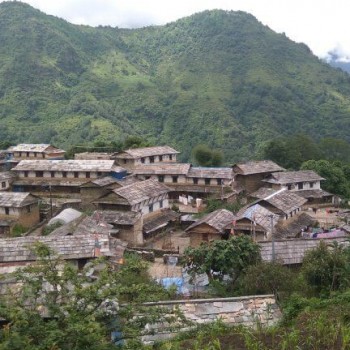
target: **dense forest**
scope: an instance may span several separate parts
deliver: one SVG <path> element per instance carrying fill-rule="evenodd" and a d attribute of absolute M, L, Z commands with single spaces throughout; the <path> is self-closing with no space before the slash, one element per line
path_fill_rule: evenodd
<path fill-rule="evenodd" d="M 61 19 L 47 15 L 21 2 L 2 2 L 0 6 L 0 140 L 12 142 L 50 142 L 60 147 L 68 148 L 75 144 L 88 145 L 97 142 L 122 142 L 127 135 L 141 136 L 153 143 L 168 144 L 182 151 L 182 160 L 189 160 L 193 146 L 203 143 L 224 153 L 226 163 L 258 156 L 271 138 L 304 132 L 316 139 L 334 137 L 349 141 L 350 119 L 350 78 L 347 73 L 331 67 L 314 56 L 306 45 L 294 43 L 283 34 L 277 34 L 247 13 L 217 10 L 202 12 L 166 25 L 131 30 L 101 26 L 97 28 L 73 25 Z"/>

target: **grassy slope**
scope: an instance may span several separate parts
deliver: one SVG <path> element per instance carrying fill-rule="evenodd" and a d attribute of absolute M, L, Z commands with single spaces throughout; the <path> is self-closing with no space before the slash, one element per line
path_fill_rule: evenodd
<path fill-rule="evenodd" d="M 161 27 L 151 27 L 134 30 L 115 29 L 107 27 L 94 28 L 73 25 L 35 10 L 25 4 L 12 2 L 0 4 L 0 114 L 1 124 L 0 137 L 16 141 L 51 142 L 64 147 L 77 143 L 120 139 L 129 134 L 140 134 L 156 142 L 168 143 L 183 150 L 183 158 L 189 157 L 192 146 L 203 142 L 223 150 L 228 161 L 255 156 L 268 139 L 276 135 L 307 131 L 315 137 L 324 136 L 349 137 L 350 78 L 346 74 L 331 68 L 314 57 L 305 45 L 297 44 L 263 26 L 253 17 L 241 12 L 207 11 Z"/>

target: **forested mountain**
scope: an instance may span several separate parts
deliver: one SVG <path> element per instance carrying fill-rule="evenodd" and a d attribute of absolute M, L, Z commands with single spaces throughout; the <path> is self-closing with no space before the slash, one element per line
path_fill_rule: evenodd
<path fill-rule="evenodd" d="M 273 137 L 303 132 L 315 137 L 336 137 L 350 140 L 350 78 L 348 74 L 332 68 L 313 55 L 306 45 L 293 43 L 285 35 L 276 33 L 260 23 L 252 16 L 244 12 L 206 11 L 166 25 L 131 30 L 107 27 L 77 26 L 47 15 L 21 2 L 5 2 L 0 4 L 0 139 L 15 142 L 49 142 L 65 148 L 73 144 L 100 141 L 122 140 L 127 135 L 140 135 L 160 144 L 167 143 L 183 152 L 183 159 L 188 159 L 193 145 L 205 143 L 224 152 L 227 162 L 255 156 L 267 141 Z"/>

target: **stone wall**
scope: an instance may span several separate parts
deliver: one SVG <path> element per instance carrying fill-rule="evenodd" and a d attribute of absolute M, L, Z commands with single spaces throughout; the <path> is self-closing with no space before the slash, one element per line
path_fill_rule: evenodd
<path fill-rule="evenodd" d="M 183 313 L 187 320 L 192 321 L 193 325 L 210 323 L 219 320 L 229 325 L 242 325 L 250 327 L 254 327 L 259 324 L 263 326 L 269 326 L 274 324 L 280 320 L 281 316 L 281 312 L 276 302 L 274 295 L 262 295 L 258 296 L 248 296 L 228 298 L 203 299 L 183 300 L 162 302 L 146 303 L 148 307 L 165 307 L 171 309 L 178 308 Z M 145 335 L 143 338 L 144 343 L 167 339 L 176 334 L 169 331 L 164 324 L 158 324 L 156 325 L 151 325 L 147 328 L 154 330 L 154 335 Z"/>

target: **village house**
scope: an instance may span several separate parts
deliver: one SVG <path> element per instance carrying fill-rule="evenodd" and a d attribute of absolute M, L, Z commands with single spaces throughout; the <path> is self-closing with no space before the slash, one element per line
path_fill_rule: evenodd
<path fill-rule="evenodd" d="M 126 170 L 115 165 L 113 160 L 26 160 L 22 160 L 13 170 L 17 176 L 17 180 L 13 184 L 14 191 L 28 191 L 45 197 L 52 196 L 57 197 L 80 198 L 80 186 L 85 183 L 103 176 L 111 176 L 118 179 L 122 179 L 126 174 Z"/>
<path fill-rule="evenodd" d="M 215 194 L 220 198 L 232 193 L 233 172 L 231 168 L 224 168 L 194 167 L 187 163 L 169 163 L 161 164 L 157 164 L 145 165 L 139 166 L 133 169 L 133 174 L 140 179 L 156 179 L 160 182 L 164 183 L 172 189 L 170 196 L 171 199 L 177 199 L 181 195 L 203 198 L 204 197 Z"/>
<path fill-rule="evenodd" d="M 209 242 L 220 239 L 227 239 L 229 236 L 232 229 L 227 227 L 236 219 L 233 213 L 225 209 L 219 209 L 215 211 L 206 215 L 188 227 L 185 231 L 190 237 L 190 247 L 197 247 L 203 242 Z"/>
<path fill-rule="evenodd" d="M 130 170 L 140 165 L 147 164 L 157 163 L 168 162 L 176 163 L 177 159 L 177 155 L 179 152 L 172 148 L 168 146 L 157 146 L 153 147 L 149 147 L 130 149 L 120 152 L 116 153 L 112 155 L 112 159 L 115 159 L 118 164 Z"/>
<path fill-rule="evenodd" d="M 15 176 L 13 173 L 9 172 L 0 172 L 0 191 L 6 191 L 11 189 L 11 186 L 14 180 L 15 180 Z"/>
<path fill-rule="evenodd" d="M 17 146 L 13 146 L 9 147 L 7 151 L 8 159 L 13 162 L 18 162 L 22 160 L 38 159 L 57 160 L 64 159 L 65 151 L 54 146 L 47 144 L 18 144 Z"/>
<path fill-rule="evenodd" d="M 113 189 L 122 187 L 130 184 L 139 181 L 136 177 L 131 176 L 127 176 L 122 179 L 118 179 L 114 177 L 110 176 L 107 176 L 95 179 L 94 179 L 85 183 L 80 186 L 80 190 L 81 206 L 83 208 L 95 208 L 92 202 L 97 199 L 108 193 Z"/>
<path fill-rule="evenodd" d="M 235 235 L 245 234 L 251 236 L 253 240 L 258 241 L 265 240 L 271 237 L 272 232 L 279 219 L 279 216 L 273 213 L 273 212 L 258 204 L 242 208 L 236 215 L 235 220 L 229 224 L 226 228 L 232 230 Z"/>
<path fill-rule="evenodd" d="M 147 217 L 153 216 L 158 213 L 163 209 L 169 208 L 169 195 L 170 189 L 165 185 L 153 179 L 149 179 L 144 181 L 140 181 L 120 188 L 114 189 L 109 193 L 97 199 L 93 202 L 99 210 L 105 210 L 130 211 L 140 212 L 144 217 L 149 216 Z"/>
<path fill-rule="evenodd" d="M 279 215 L 280 218 L 286 220 L 292 217 L 302 210 L 302 206 L 308 201 L 304 198 L 299 196 L 297 193 L 283 189 L 275 192 L 248 205 L 248 207 L 258 204 L 262 206 L 275 214 Z"/>
<path fill-rule="evenodd" d="M 17 224 L 22 226 L 25 228 L 29 228 L 39 223 L 40 219 L 39 212 L 39 199 L 29 193 L 3 192 L 0 192 L 0 233 L 5 234 L 10 233 L 13 227 Z"/>
<path fill-rule="evenodd" d="M 326 180 L 315 172 L 311 170 L 304 170 L 300 171 L 290 171 L 274 173 L 267 178 L 263 180 L 271 189 L 278 190 L 284 188 L 291 191 L 295 191 L 301 196 L 308 200 L 308 204 L 315 205 L 319 204 L 332 203 L 334 200 L 334 196 L 331 194 L 321 189 L 321 181 Z"/>
<path fill-rule="evenodd" d="M 15 238 L 0 239 L 0 273 L 10 273 L 20 268 L 31 264 L 36 261 L 37 257 L 33 249 L 36 242 L 44 243 L 55 252 L 59 258 L 73 264 L 79 268 L 83 268 L 86 263 L 100 256 L 105 256 L 116 263 L 122 260 L 125 248 L 125 244 L 118 239 L 112 238 L 107 235 L 97 234 L 81 234 L 72 236 L 40 236 L 38 237 L 30 236 Z"/>
<path fill-rule="evenodd" d="M 238 163 L 233 165 L 233 171 L 235 175 L 235 181 L 241 185 L 245 190 L 248 194 L 253 192 L 257 190 L 265 184 L 262 180 L 263 180 L 273 173 L 278 172 L 286 170 L 275 163 L 269 160 L 263 160 L 261 161 L 252 161 L 244 163 Z"/>

